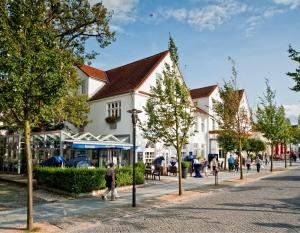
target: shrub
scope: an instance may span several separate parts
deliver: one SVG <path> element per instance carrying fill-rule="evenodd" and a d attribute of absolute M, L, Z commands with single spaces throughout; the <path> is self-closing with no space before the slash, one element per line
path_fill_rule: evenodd
<path fill-rule="evenodd" d="M 182 161 L 181 164 L 182 168 L 188 168 L 190 166 L 190 162 L 184 161 Z"/>
<path fill-rule="evenodd" d="M 34 177 L 38 183 L 46 186 L 62 190 L 72 193 L 76 194 L 88 192 L 105 188 L 105 179 L 106 169 L 102 168 L 89 169 L 87 168 L 71 168 L 49 167 L 34 167 Z M 132 184 L 132 167 L 123 167 L 121 168 L 117 168 L 115 169 L 117 180 L 117 185 L 118 187 Z M 144 167 L 138 164 L 136 171 L 136 184 L 144 184 Z"/>

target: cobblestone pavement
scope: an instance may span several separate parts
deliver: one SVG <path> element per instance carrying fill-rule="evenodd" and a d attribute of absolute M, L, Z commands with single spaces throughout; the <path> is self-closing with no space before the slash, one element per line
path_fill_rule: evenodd
<path fill-rule="evenodd" d="M 199 195 L 195 195 L 188 199 L 175 203 L 158 201 L 153 205 L 153 200 L 149 200 L 149 203 L 145 202 L 135 209 L 129 207 L 115 208 L 109 208 L 83 215 L 77 219 L 71 218 L 64 221 L 62 232 L 102 232 L 106 233 L 115 232 L 183 232 L 270 232 L 300 232 L 300 167 L 295 169 L 278 173 L 274 175 L 263 178 L 251 183 L 231 187 L 225 182 L 217 189 L 204 194 L 199 191 Z"/>

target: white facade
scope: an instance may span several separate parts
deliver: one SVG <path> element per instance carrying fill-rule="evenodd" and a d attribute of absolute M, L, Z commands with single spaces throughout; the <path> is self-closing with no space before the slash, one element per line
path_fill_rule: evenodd
<path fill-rule="evenodd" d="M 207 132 L 208 132 L 206 136 L 206 145 L 207 147 L 206 152 L 206 156 L 210 153 L 215 154 L 219 154 L 219 146 L 217 142 L 217 136 L 218 135 L 213 132 L 214 131 L 218 129 L 218 125 L 216 119 L 216 115 L 213 109 L 213 101 L 221 101 L 221 100 L 218 87 L 217 87 L 207 96 L 206 96 L 199 98 L 193 99 L 193 102 L 197 104 L 197 106 L 207 112 L 209 114 L 206 116 Z"/>
<path fill-rule="evenodd" d="M 138 114 L 139 120 L 142 122 L 146 121 L 146 116 L 143 109 L 150 95 L 150 87 L 155 85 L 157 78 L 161 76 L 165 66 L 165 63 L 171 63 L 170 55 L 168 54 L 151 72 L 141 85 L 135 90 L 125 94 L 113 96 L 96 100 L 90 102 L 89 124 L 84 129 L 85 132 L 89 132 L 96 135 L 99 134 L 112 134 L 120 137 L 125 136 L 130 136 L 130 142 L 132 142 L 132 130 L 131 115 L 127 111 L 134 108 L 143 111 L 142 113 Z M 190 144 L 183 149 L 183 156 L 191 153 L 198 156 L 206 156 L 208 152 L 207 142 L 208 128 L 208 120 L 207 115 L 198 113 L 196 115 L 198 126 L 193 127 L 190 133 Z M 137 154 L 139 159 L 141 154 L 143 155 L 143 162 L 151 163 L 154 158 L 158 156 L 165 156 L 167 165 L 172 158 L 176 158 L 176 153 L 175 149 L 160 143 L 153 144 L 144 139 L 141 131 L 137 126 L 136 131 Z M 116 128 L 111 128 L 111 125 L 107 123 L 105 119 L 109 116 L 108 108 L 110 103 L 120 103 L 121 109 L 119 121 L 113 126 Z M 87 91 L 89 94 L 94 92 L 93 86 L 87 85 Z M 101 88 L 100 84 L 97 88 Z"/>

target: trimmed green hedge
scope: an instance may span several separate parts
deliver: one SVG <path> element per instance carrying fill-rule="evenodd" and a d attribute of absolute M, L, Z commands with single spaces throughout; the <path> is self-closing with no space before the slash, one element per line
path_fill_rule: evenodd
<path fill-rule="evenodd" d="M 76 194 L 89 192 L 94 190 L 105 189 L 105 179 L 106 169 L 102 168 L 89 169 L 87 168 L 75 168 L 43 167 L 34 167 L 34 177 L 38 183 L 50 187 L 55 188 Z M 117 180 L 117 185 L 118 187 L 132 184 L 132 167 L 124 167 L 120 168 L 115 169 Z M 136 168 L 136 184 L 144 184 L 144 165 L 137 163 Z"/>

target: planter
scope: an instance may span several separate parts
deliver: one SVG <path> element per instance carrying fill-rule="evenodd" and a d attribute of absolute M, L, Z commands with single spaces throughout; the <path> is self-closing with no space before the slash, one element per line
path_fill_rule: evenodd
<path fill-rule="evenodd" d="M 187 178 L 188 171 L 188 167 L 182 167 L 182 178 Z"/>

